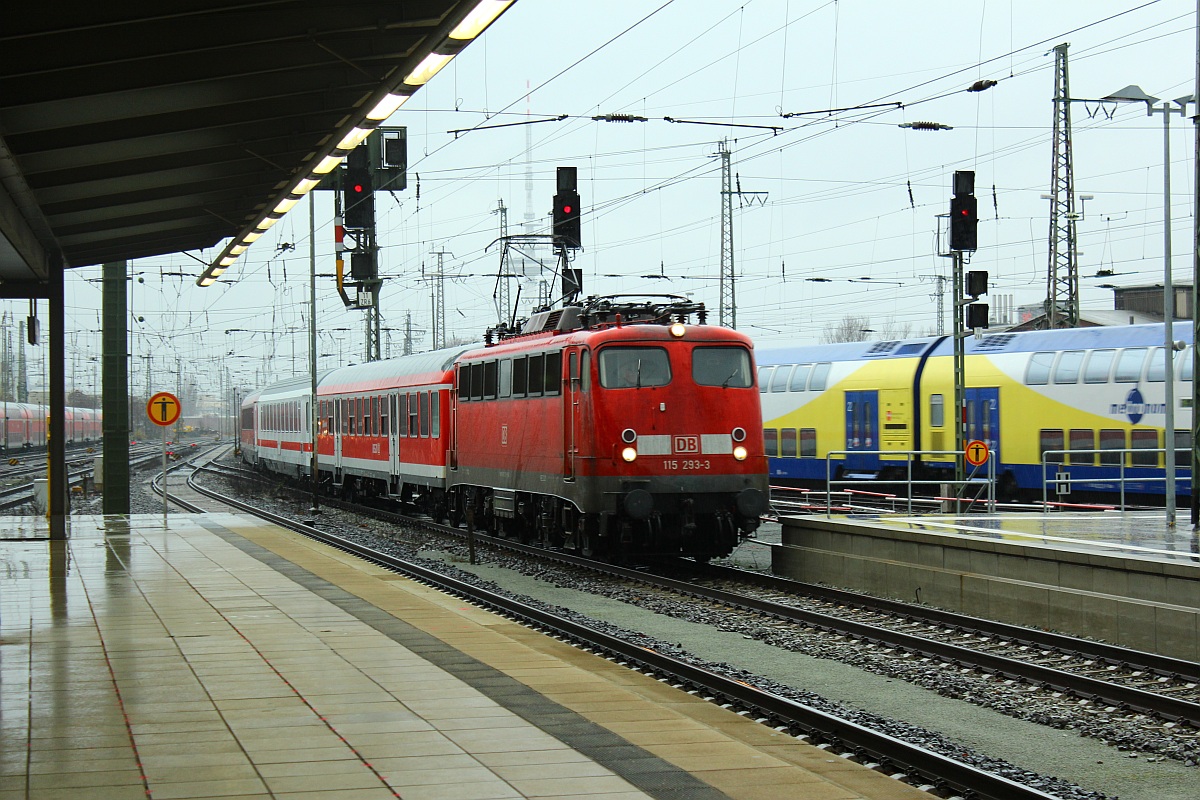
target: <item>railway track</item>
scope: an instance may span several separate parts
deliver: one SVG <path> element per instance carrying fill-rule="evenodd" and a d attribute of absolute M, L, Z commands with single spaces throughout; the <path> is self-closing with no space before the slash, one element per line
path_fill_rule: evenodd
<path fill-rule="evenodd" d="M 635 643 L 615 643 L 609 635 L 512 600 L 452 578 L 434 577 L 427 568 L 360 544 L 345 536 L 261 509 L 197 485 L 195 473 L 188 481 L 190 488 L 228 504 L 437 585 L 571 639 L 642 670 L 648 670 L 677 685 L 731 706 L 768 724 L 879 768 L 900 773 L 943 794 L 971 797 L 1043 797 L 1056 796 L 998 775 L 999 783 L 990 783 L 985 771 L 887 735 L 772 692 L 759 690 L 740 678 L 733 679 Z M 700 581 L 761 580 L 765 577 L 750 572 L 733 576 L 719 569 L 706 570 L 704 576 L 671 577 L 595 564 L 590 561 L 479 535 L 475 542 L 495 544 L 570 563 L 574 567 L 610 572 L 624 580 L 631 580 L 727 607 L 744 607 L 753 613 L 783 620 L 790 614 L 784 604 L 761 600 L 751 601 L 728 590 L 702 586 Z M 1123 703 L 1126 708 L 1154 707 L 1154 715 L 1188 721 L 1197 718 L 1196 706 L 1185 699 L 1163 706 L 1160 699 L 1149 699 L 1125 686 Z M 430 522 L 374 511 L 388 521 L 431 526 Z M 1062 676 L 1053 672 L 1054 681 L 1043 686 L 1061 693 Z M 1089 689 L 1103 689 L 1105 694 L 1112 694 L 1106 683 L 1095 678 Z M 921 658 L 933 658 L 892 645 L 885 646 Z M 466 539 L 466 531 L 438 526 Z M 957 666 L 966 661 L 955 658 L 944 662 Z M 1005 676 L 1010 673 L 996 669 L 993 674 Z M 912 639 L 924 641 L 925 637 L 908 634 Z M 323 498 L 326 505 L 343 505 Z"/>

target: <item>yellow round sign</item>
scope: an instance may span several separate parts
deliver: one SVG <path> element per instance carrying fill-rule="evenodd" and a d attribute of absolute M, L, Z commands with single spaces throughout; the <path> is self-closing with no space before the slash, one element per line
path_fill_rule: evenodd
<path fill-rule="evenodd" d="M 965 460 L 972 466 L 981 466 L 988 460 L 990 452 L 987 442 L 982 440 L 972 440 L 966 444 L 965 451 Z"/>
<path fill-rule="evenodd" d="M 154 423 L 161 426 L 171 426 L 179 419 L 182 409 L 178 398 L 169 392 L 158 392 L 151 397 L 146 406 L 149 419 Z"/>

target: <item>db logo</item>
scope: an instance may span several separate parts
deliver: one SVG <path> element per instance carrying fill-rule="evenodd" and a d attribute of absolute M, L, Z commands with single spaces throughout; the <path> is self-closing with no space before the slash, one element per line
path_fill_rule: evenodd
<path fill-rule="evenodd" d="M 673 436 L 673 452 L 677 454 L 698 454 L 700 451 L 700 441 L 698 436 Z"/>

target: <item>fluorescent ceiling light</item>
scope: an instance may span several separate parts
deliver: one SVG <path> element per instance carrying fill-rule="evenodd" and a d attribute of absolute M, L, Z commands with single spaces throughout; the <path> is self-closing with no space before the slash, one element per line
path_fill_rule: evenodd
<path fill-rule="evenodd" d="M 475 38 L 511 4 L 512 0 L 481 0 L 474 10 L 469 13 L 449 35 L 449 39 L 462 40 L 470 40 Z"/>
<path fill-rule="evenodd" d="M 268 216 L 259 222 L 256 226 L 256 230 L 260 233 L 267 231 L 279 221 L 279 219 Z"/>
<path fill-rule="evenodd" d="M 246 233 L 240 240 L 247 245 L 255 241 L 262 236 L 262 232 L 257 230 Z"/>
<path fill-rule="evenodd" d="M 216 276 L 211 273 L 205 276 L 203 276 L 198 282 L 199 287 L 207 287 L 212 285 L 216 281 Z"/>
<path fill-rule="evenodd" d="M 345 158 L 341 156 L 329 155 L 322 159 L 322 161 L 312 170 L 312 174 L 317 175 L 324 175 L 330 173 L 340 165 Z"/>
<path fill-rule="evenodd" d="M 367 128 L 355 127 L 337 144 L 336 149 L 349 151 L 356 147 L 369 136 L 374 128 Z"/>
<path fill-rule="evenodd" d="M 230 255 L 237 256 L 245 252 L 248 248 L 248 244 L 242 243 L 230 247 L 229 252 Z"/>
<path fill-rule="evenodd" d="M 292 190 L 292 194 L 297 195 L 305 195 L 319 185 L 321 181 L 319 179 L 307 178 L 298 183 Z"/>
<path fill-rule="evenodd" d="M 289 196 L 282 199 L 276 206 L 273 211 L 273 213 L 280 214 L 285 214 L 289 211 L 299 202 L 300 198 L 294 198 Z"/>
<path fill-rule="evenodd" d="M 380 121 L 386 120 L 393 113 L 397 110 L 409 99 L 410 95 L 402 94 L 387 94 L 366 116 L 367 120 Z"/>
<path fill-rule="evenodd" d="M 404 80 L 405 85 L 420 86 L 425 84 L 433 77 L 452 59 L 454 55 L 445 55 L 437 53 L 430 53 Z"/>

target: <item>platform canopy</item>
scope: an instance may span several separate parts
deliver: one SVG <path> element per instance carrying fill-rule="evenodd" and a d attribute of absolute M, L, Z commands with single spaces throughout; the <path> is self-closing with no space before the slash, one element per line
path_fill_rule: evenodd
<path fill-rule="evenodd" d="M 4 10 L 0 33 L 0 296 L 22 296 L 22 288 L 45 283 L 53 270 L 187 251 L 208 262 L 215 251 L 201 252 L 244 230 L 320 159 L 388 92 L 418 90 L 402 82 L 432 57 L 464 48 L 470 41 L 449 36 L 481 5 L 503 11 L 505 0 L 409 0 L 337 2 L 310 0 L 211 0 L 24 3 Z"/>

